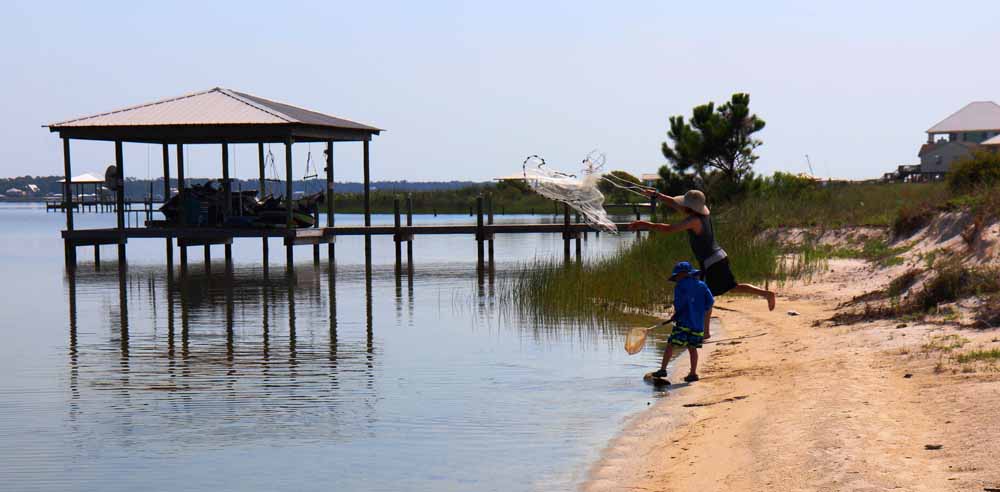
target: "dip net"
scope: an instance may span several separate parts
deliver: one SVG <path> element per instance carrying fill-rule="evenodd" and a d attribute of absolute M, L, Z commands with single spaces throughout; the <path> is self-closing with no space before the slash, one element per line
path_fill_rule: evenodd
<path fill-rule="evenodd" d="M 581 214 L 588 223 L 602 231 L 617 233 L 617 228 L 604 209 L 604 196 L 599 190 L 597 185 L 601 179 L 600 170 L 604 163 L 604 155 L 593 152 L 583 161 L 584 167 L 577 175 L 548 168 L 543 158 L 536 155 L 530 156 L 524 161 L 523 170 L 525 181 L 533 190 L 543 196 L 566 204 Z"/>

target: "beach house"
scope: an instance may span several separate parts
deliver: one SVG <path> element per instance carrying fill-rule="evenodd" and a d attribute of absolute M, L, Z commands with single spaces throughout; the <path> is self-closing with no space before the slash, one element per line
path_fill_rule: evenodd
<path fill-rule="evenodd" d="M 941 178 L 954 162 L 971 155 L 978 149 L 1000 146 L 1000 105 L 990 101 L 978 101 L 970 103 L 927 130 L 927 142 L 922 145 L 918 153 L 920 160 L 920 174 L 928 178 Z"/>

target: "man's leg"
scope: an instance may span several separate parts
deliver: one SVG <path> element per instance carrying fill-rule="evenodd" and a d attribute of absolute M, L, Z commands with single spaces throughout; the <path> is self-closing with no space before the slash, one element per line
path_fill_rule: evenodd
<path fill-rule="evenodd" d="M 774 292 L 769 291 L 750 284 L 742 284 L 739 284 L 729 291 L 733 293 L 753 295 L 764 298 L 768 301 L 769 310 L 774 310 L 776 301 Z"/>

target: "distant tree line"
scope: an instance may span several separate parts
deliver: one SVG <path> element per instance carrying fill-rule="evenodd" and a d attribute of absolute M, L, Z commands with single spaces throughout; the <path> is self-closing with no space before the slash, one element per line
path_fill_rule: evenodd
<path fill-rule="evenodd" d="M 404 193 L 408 192 L 451 190 L 485 185 L 484 183 L 469 181 L 450 181 L 444 182 L 399 180 L 401 181 L 372 181 L 372 190 Z M 12 188 L 28 191 L 28 185 L 33 184 L 39 188 L 38 193 L 28 193 L 29 196 L 40 198 L 47 196 L 62 194 L 62 176 L 27 176 L 0 178 L 0 193 Z M 125 189 L 127 198 L 131 200 L 140 200 L 148 197 L 151 189 L 154 200 L 162 200 L 163 188 L 163 178 L 150 179 L 127 178 Z M 323 191 L 326 182 L 321 179 L 314 180 L 293 180 L 293 193 L 313 193 Z M 336 182 L 335 193 L 363 193 L 363 184 L 357 182 Z M 232 179 L 232 187 L 233 191 L 259 189 L 259 179 Z M 276 182 L 266 181 L 267 193 L 283 197 L 285 189 L 284 181 Z M 204 178 L 189 178 L 185 180 L 188 186 L 203 184 L 211 180 Z M 84 193 L 93 193 L 93 186 L 83 185 Z M 177 188 L 177 179 L 171 179 L 171 188 Z"/>

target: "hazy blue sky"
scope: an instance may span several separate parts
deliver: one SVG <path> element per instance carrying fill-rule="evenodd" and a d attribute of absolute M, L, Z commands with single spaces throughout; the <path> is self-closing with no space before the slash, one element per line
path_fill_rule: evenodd
<path fill-rule="evenodd" d="M 670 114 L 689 114 L 691 106 L 744 90 L 752 95 L 752 109 L 766 120 L 759 171 L 806 171 L 804 154 L 811 155 L 817 175 L 856 178 L 877 176 L 901 163 L 914 163 L 926 129 L 970 101 L 1000 99 L 999 11 L 995 2 L 866 1 L 820 2 L 784 1 L 692 2 L 214 2 L 5 2 L 0 44 L 4 69 L 0 81 L 0 175 L 62 173 L 61 145 L 42 124 L 218 86 L 230 88 L 387 128 L 373 143 L 374 179 L 484 179 L 517 171 L 524 156 L 539 153 L 561 168 L 573 168 L 592 147 L 606 151 L 610 167 L 650 173 L 665 162 L 659 150 Z M 111 143 L 74 144 L 74 172 L 101 171 L 114 157 Z M 142 145 L 126 146 L 126 169 L 129 176 L 160 176 L 159 150 Z M 360 144 L 340 144 L 336 153 L 338 181 L 360 179 Z M 218 148 L 191 149 L 189 176 L 218 176 Z M 255 175 L 254 150 L 248 146 L 236 152 L 236 176 Z M 296 174 L 301 176 L 308 145 L 297 146 Z"/>

